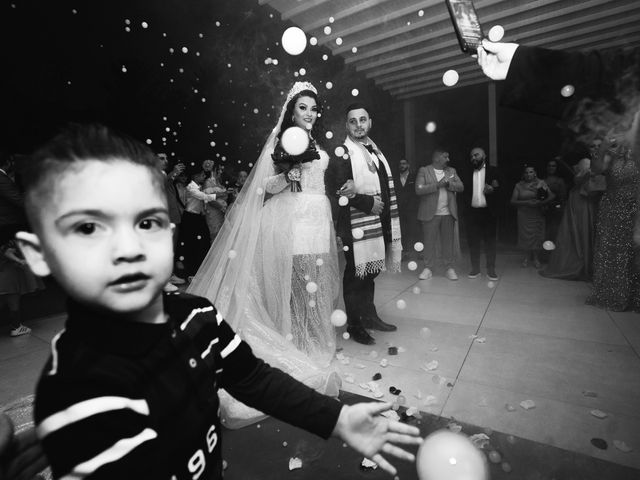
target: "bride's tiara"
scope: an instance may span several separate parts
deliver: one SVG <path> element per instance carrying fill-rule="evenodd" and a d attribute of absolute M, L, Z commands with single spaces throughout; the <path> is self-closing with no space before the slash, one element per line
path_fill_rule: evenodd
<path fill-rule="evenodd" d="M 286 99 L 285 106 L 289 103 L 292 98 L 299 93 L 305 90 L 313 91 L 317 96 L 317 89 L 309 82 L 295 82 L 293 86 L 289 92 Z"/>

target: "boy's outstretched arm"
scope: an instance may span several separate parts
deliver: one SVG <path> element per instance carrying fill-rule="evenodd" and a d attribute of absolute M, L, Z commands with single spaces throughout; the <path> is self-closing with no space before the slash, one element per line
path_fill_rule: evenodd
<path fill-rule="evenodd" d="M 422 442 L 419 429 L 385 417 L 379 414 L 391 408 L 391 403 L 370 402 L 343 406 L 332 434 L 346 442 L 352 448 L 378 464 L 383 469 L 394 476 L 397 472 L 395 467 L 386 460 L 383 454 L 391 455 L 404 460 L 414 461 L 416 456 L 393 444 L 418 445 Z"/>

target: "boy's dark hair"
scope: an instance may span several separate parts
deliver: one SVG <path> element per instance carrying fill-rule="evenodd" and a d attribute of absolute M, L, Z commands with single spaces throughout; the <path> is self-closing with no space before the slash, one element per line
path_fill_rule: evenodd
<path fill-rule="evenodd" d="M 347 106 L 345 110 L 345 117 L 350 111 L 358 109 L 362 109 L 366 110 L 368 115 L 369 115 L 369 119 L 373 117 L 371 111 L 369 107 L 363 103 L 359 102 L 355 102 Z"/>
<path fill-rule="evenodd" d="M 36 208 L 37 198 L 41 196 L 32 194 L 41 187 L 49 188 L 57 183 L 54 178 L 75 164 L 89 160 L 97 160 L 107 162 L 122 160 L 138 165 L 146 167 L 151 171 L 161 191 L 165 194 L 164 179 L 160 170 L 157 158 L 153 151 L 138 140 L 100 124 L 71 124 L 31 155 L 19 162 L 18 168 L 26 195 L 26 207 L 30 220 Z"/>

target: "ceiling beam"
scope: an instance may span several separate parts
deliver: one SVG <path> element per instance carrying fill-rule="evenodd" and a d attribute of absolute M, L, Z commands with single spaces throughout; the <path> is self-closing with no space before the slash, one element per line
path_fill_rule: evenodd
<path fill-rule="evenodd" d="M 296 16 L 301 15 L 312 9 L 332 0 L 306 0 L 303 2 L 298 2 L 297 6 L 290 8 L 283 12 L 281 16 L 283 20 L 287 20 L 291 19 Z M 328 22 L 328 16 L 326 21 Z"/>

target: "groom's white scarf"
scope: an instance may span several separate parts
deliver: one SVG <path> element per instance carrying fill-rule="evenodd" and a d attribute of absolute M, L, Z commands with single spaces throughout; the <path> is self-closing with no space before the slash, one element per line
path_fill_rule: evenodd
<path fill-rule="evenodd" d="M 385 245 L 380 215 L 367 214 L 351 206 L 350 212 L 352 235 L 355 229 L 360 229 L 363 234 L 361 238 L 356 238 L 357 234 L 353 237 L 353 247 L 356 275 L 362 277 L 369 273 L 376 273 L 387 270 L 400 272 L 402 247 L 400 224 L 396 196 L 390 169 L 386 159 L 374 142 L 370 141 L 377 154 L 379 162 L 378 168 L 384 168 L 388 179 L 391 220 L 391 229 L 392 239 L 390 251 L 385 254 Z M 344 143 L 350 158 L 356 193 L 368 195 L 381 195 L 381 188 L 378 173 L 369 169 L 368 161 L 375 162 L 375 155 L 370 154 L 362 144 L 354 141 L 347 137 Z"/>

